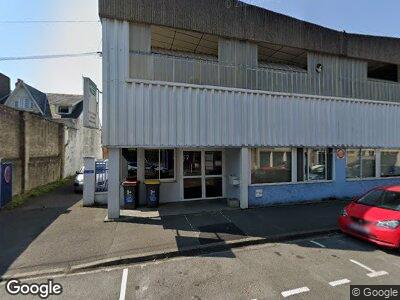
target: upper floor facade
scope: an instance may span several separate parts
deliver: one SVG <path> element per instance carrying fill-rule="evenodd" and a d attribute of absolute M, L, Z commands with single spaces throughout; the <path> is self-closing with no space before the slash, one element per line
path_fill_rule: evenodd
<path fill-rule="evenodd" d="M 312 95 L 317 95 L 394 102 L 400 101 L 400 40 L 393 38 L 357 35 L 340 32 L 302 21 L 237 1 L 184 0 L 176 1 L 110 1 L 100 0 L 100 16 L 107 19 L 129 22 L 124 43 L 128 49 L 128 78 L 211 86 L 227 87 L 276 92 Z M 111 38 L 121 35 L 123 30 L 122 26 L 107 35 Z"/>
<path fill-rule="evenodd" d="M 329 29 L 236 1 L 208 0 L 176 0 L 172 1 L 150 0 L 99 0 L 103 32 L 103 144 L 112 147 L 259 147 L 263 146 L 352 147 L 378 147 L 395 148 L 400 146 L 400 124 L 397 120 L 400 109 L 400 39 L 349 34 Z"/>

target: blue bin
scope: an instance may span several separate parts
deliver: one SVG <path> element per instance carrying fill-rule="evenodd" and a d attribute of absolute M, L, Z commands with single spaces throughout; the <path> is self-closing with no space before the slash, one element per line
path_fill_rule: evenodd
<path fill-rule="evenodd" d="M 129 209 L 136 209 L 138 205 L 139 187 L 139 181 L 135 180 L 129 181 L 131 180 L 126 180 L 128 181 L 123 182 L 124 192 L 124 208 Z"/>

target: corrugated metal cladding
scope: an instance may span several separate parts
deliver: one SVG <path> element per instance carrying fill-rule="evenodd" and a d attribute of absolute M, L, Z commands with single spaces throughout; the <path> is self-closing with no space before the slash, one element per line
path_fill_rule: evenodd
<path fill-rule="evenodd" d="M 197 86 L 187 86 L 180 84 L 137 82 L 129 83 L 125 81 L 129 76 L 129 23 L 103 19 L 103 144 L 110 146 L 178 147 L 247 146 L 335 146 L 358 147 L 378 147 L 391 148 L 400 147 L 400 105 L 391 103 L 382 103 L 344 100 L 314 96 L 275 95 L 272 93 Z"/>
<path fill-rule="evenodd" d="M 271 68 L 258 68 L 200 60 L 176 57 L 158 54 L 130 53 L 131 70 L 130 74 L 132 78 L 207 85 L 243 88 L 288 93 L 300 93 L 318 95 L 364 99 L 384 101 L 400 102 L 400 83 L 367 79 L 367 62 L 319 54 L 309 54 L 308 63 L 310 71 L 301 71 L 278 70 Z M 315 66 L 319 63 L 323 64 L 323 70 L 320 74 L 315 71 Z"/>
<path fill-rule="evenodd" d="M 126 84 L 125 96 L 118 102 L 109 103 L 114 114 L 109 115 L 107 131 L 109 138 L 106 143 L 110 145 L 119 146 L 169 147 L 266 146 L 330 146 L 363 147 L 400 147 L 400 105 L 396 104 L 356 101 L 287 95 L 276 95 L 265 93 L 256 93 L 237 90 L 233 91 L 221 89 L 179 85 L 133 81 Z M 120 107 L 114 107 L 116 103 Z"/>

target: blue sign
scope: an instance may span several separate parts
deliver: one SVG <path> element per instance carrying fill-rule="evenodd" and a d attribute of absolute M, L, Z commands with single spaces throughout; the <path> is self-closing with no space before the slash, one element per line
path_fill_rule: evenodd
<path fill-rule="evenodd" d="M 3 207 L 12 200 L 12 164 L 10 163 L 0 163 L 0 208 Z"/>

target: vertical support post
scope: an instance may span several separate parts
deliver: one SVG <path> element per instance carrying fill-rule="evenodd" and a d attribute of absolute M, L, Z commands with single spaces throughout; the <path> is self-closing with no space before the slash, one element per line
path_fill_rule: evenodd
<path fill-rule="evenodd" d="M 376 151 L 376 155 L 375 160 L 376 158 L 376 165 L 375 163 L 376 168 L 375 173 L 376 173 L 376 177 L 379 178 L 381 177 L 381 150 L 379 149 L 377 150 Z"/>
<path fill-rule="evenodd" d="M 86 206 L 94 206 L 95 187 L 96 183 L 94 182 L 96 181 L 95 174 L 95 158 L 93 157 L 84 157 L 84 174 L 83 195 L 83 205 Z"/>
<path fill-rule="evenodd" d="M 109 148 L 109 161 L 108 184 L 108 220 L 117 219 L 120 217 L 120 149 L 116 148 Z"/>
<path fill-rule="evenodd" d="M 247 148 L 243 148 L 241 149 L 240 160 L 240 206 L 243 210 L 248 208 L 248 196 L 249 174 L 249 149 Z"/>
<path fill-rule="evenodd" d="M 142 148 L 138 148 L 137 151 L 137 178 L 139 182 L 140 180 L 139 195 L 139 200 L 140 204 L 145 204 L 145 199 L 146 195 L 144 182 L 145 178 L 145 156 L 144 149 Z"/>
<path fill-rule="evenodd" d="M 291 160 L 292 164 L 291 166 L 292 170 L 291 175 L 291 179 L 292 183 L 296 183 L 297 181 L 297 148 L 293 148 L 291 154 Z"/>

